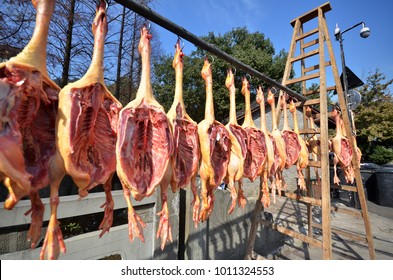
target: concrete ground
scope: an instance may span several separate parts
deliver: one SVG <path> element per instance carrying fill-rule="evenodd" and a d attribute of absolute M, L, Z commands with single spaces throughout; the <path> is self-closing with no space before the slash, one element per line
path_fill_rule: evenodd
<path fill-rule="evenodd" d="M 369 201 L 367 201 L 369 216 L 371 225 L 376 258 L 378 260 L 393 260 L 393 208 L 380 206 Z M 276 203 L 265 210 L 273 215 L 274 222 L 303 233 L 307 233 L 306 207 L 305 205 L 283 197 L 277 199 Z M 268 259 L 289 260 L 323 260 L 322 248 L 313 248 L 308 244 L 296 239 L 286 236 L 282 246 L 273 252 L 264 257 Z M 362 241 L 355 241 L 340 234 L 332 233 L 332 258 L 336 260 L 347 259 L 347 260 L 370 259 L 370 256 L 367 243 Z M 331 218 L 332 227 L 344 230 L 350 233 L 357 234 L 365 236 L 365 232 L 363 219 L 359 218 L 340 212 L 336 212 L 332 211 Z M 346 200 L 332 199 L 332 205 L 343 209 L 354 210 Z M 315 223 L 320 223 L 320 207 L 313 207 L 313 215 Z M 314 237 L 320 240 L 322 239 L 320 230 L 314 228 Z"/>

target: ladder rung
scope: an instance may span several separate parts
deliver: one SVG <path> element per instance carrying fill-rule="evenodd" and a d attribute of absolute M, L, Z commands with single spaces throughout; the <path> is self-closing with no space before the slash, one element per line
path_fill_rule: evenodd
<path fill-rule="evenodd" d="M 347 191 L 356 192 L 358 191 L 356 187 L 347 185 L 340 185 L 338 186 L 336 185 L 331 186 L 336 189 L 346 190 Z"/>
<path fill-rule="evenodd" d="M 320 28 L 316 28 L 314 29 L 313 29 L 306 33 L 304 33 L 300 35 L 296 36 L 295 40 L 298 41 L 305 38 L 317 33 L 318 33 L 319 29 Z"/>
<path fill-rule="evenodd" d="M 336 206 L 332 206 L 331 209 L 336 212 L 351 215 L 357 218 L 361 218 L 362 216 L 361 212 L 359 210 L 355 209 L 350 209 L 340 208 Z"/>
<path fill-rule="evenodd" d="M 313 167 L 321 168 L 321 162 L 319 161 L 309 161 L 308 166 Z"/>
<path fill-rule="evenodd" d="M 304 95 L 308 95 L 315 94 L 320 92 L 319 88 L 315 90 L 306 91 L 304 94 Z M 336 89 L 336 86 L 331 86 L 326 88 L 327 91 L 331 91 Z"/>
<path fill-rule="evenodd" d="M 318 113 L 314 115 L 314 122 L 319 122 L 320 118 L 320 113 Z M 334 118 L 333 113 L 334 112 L 328 112 L 328 118 Z"/>
<path fill-rule="evenodd" d="M 363 236 L 352 232 L 350 232 L 336 228 L 333 228 L 332 226 L 331 230 L 333 233 L 337 233 L 338 234 L 346 237 L 353 240 L 357 241 L 361 241 L 367 243 L 367 241 L 366 237 Z M 322 227 L 320 224 L 312 223 L 311 226 L 317 228 L 322 229 Z"/>
<path fill-rule="evenodd" d="M 319 49 L 314 49 L 316 50 L 310 51 L 308 52 L 300 55 L 296 57 L 291 58 L 291 63 L 307 58 L 318 54 L 319 53 Z"/>
<path fill-rule="evenodd" d="M 321 206 L 321 200 L 306 196 L 303 196 L 299 194 L 289 192 L 281 191 L 278 195 L 282 197 L 285 197 L 290 199 L 300 201 L 298 202 L 308 203 L 317 206 Z M 271 189 L 270 192 L 271 194 Z"/>
<path fill-rule="evenodd" d="M 266 226 L 270 227 L 275 230 L 279 232 L 297 239 L 310 244 L 317 247 L 322 248 L 322 242 L 312 237 L 307 236 L 303 234 L 290 229 L 279 225 L 276 223 L 271 222 L 263 219 L 258 219 L 257 222 Z"/>
<path fill-rule="evenodd" d="M 302 202 L 309 203 L 316 206 L 321 206 L 322 204 L 320 199 L 316 199 L 311 197 L 303 196 L 293 193 L 285 193 L 285 197 Z"/>
<path fill-rule="evenodd" d="M 331 6 L 329 2 L 326 2 L 320 6 L 306 13 L 301 16 L 297 17 L 296 19 L 292 20 L 290 24 L 294 27 L 297 20 L 298 20 L 302 23 L 304 23 L 318 17 L 318 10 L 322 8 L 322 12 L 325 13 L 331 10 Z"/>
<path fill-rule="evenodd" d="M 319 98 L 317 99 L 311 99 L 304 101 L 300 101 L 295 103 L 296 107 L 301 107 L 306 106 L 315 105 L 320 103 L 320 99 Z"/>
<path fill-rule="evenodd" d="M 299 130 L 299 134 L 320 134 L 320 129 L 314 129 L 308 128 L 310 129 L 301 129 Z"/>
<path fill-rule="evenodd" d="M 315 39 L 301 45 L 301 46 L 303 49 L 303 50 L 311 46 L 315 45 L 319 43 L 319 39 L 317 39 L 319 38 Z"/>
<path fill-rule="evenodd" d="M 317 78 L 321 75 L 320 74 L 319 72 L 315 73 L 312 74 L 308 75 L 307 75 L 297 78 L 292 79 L 285 82 L 285 85 L 288 85 L 304 81 Z"/>
<path fill-rule="evenodd" d="M 316 65 L 314 65 L 310 67 L 306 68 L 303 70 L 304 72 L 305 73 L 316 70 L 320 69 L 320 65 L 318 64 Z M 325 61 L 325 67 L 327 67 L 331 65 L 331 61 L 327 61 L 326 63 Z"/>

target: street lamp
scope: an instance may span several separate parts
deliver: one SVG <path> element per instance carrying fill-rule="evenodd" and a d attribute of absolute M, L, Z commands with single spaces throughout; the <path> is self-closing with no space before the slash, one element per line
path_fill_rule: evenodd
<path fill-rule="evenodd" d="M 341 31 L 337 23 L 334 33 L 336 40 L 340 42 L 341 57 L 342 65 L 342 70 L 344 89 L 344 95 L 346 102 L 347 110 L 348 108 L 348 83 L 346 69 L 346 68 L 343 45 L 343 39 L 342 37 L 344 33 L 358 26 L 362 25 L 362 27 L 360 31 L 360 36 L 363 38 L 367 38 L 370 34 L 370 29 L 366 26 L 364 22 L 359 22 L 351 27 L 341 32 Z M 352 114 L 350 113 L 349 115 L 352 133 L 353 133 L 352 120 Z"/>

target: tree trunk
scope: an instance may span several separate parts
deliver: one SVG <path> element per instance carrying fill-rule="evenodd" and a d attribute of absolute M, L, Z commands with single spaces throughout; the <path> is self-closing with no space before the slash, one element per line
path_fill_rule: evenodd
<path fill-rule="evenodd" d="M 135 55 L 135 51 L 137 48 L 136 47 L 138 43 L 136 41 L 136 35 L 138 31 L 137 24 L 137 15 L 138 14 L 134 13 L 133 32 L 132 35 L 131 56 L 130 73 L 130 77 L 129 86 L 130 84 L 129 98 L 128 102 L 136 98 L 136 91 L 134 88 L 134 71 Z"/>
<path fill-rule="evenodd" d="M 64 63 L 62 71 L 62 76 L 59 87 L 60 86 L 62 88 L 66 85 L 68 84 L 69 73 L 71 56 L 72 42 L 73 29 L 74 25 L 75 5 L 75 1 L 77 0 L 70 0 L 70 6 L 68 24 L 66 35 L 66 46 L 64 55 Z"/>
<path fill-rule="evenodd" d="M 123 42 L 123 37 L 125 21 L 126 9 L 127 8 L 123 7 L 122 18 L 120 30 L 119 46 L 118 51 L 117 70 L 116 80 L 115 89 L 115 93 L 114 95 L 118 100 L 120 96 L 121 78 L 121 64 L 122 60 Z"/>

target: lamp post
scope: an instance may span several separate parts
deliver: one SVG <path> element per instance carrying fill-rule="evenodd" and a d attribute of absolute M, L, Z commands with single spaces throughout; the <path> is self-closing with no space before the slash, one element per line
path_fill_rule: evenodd
<path fill-rule="evenodd" d="M 348 107 L 348 83 L 346 69 L 345 59 L 343 45 L 343 34 L 353 29 L 358 26 L 362 25 L 362 27 L 360 31 L 360 36 L 363 38 L 367 38 L 370 34 L 370 29 L 366 26 L 364 22 L 359 22 L 351 27 L 341 32 L 341 31 L 337 23 L 334 33 L 336 40 L 340 42 L 341 59 L 342 63 L 343 85 L 344 83 L 344 95 L 348 112 L 350 112 L 350 111 Z M 352 133 L 353 133 L 352 118 L 352 114 L 350 113 L 349 116 Z"/>

